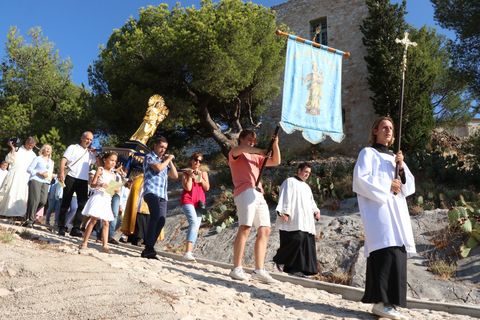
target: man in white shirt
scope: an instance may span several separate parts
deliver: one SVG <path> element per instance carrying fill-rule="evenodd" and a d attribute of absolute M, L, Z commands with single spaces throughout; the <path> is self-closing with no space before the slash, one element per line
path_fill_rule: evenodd
<path fill-rule="evenodd" d="M 93 140 L 93 133 L 89 131 L 85 131 L 81 137 L 80 144 L 70 145 L 65 152 L 61 160 L 58 175 L 58 180 L 64 184 L 63 195 L 59 218 L 59 235 L 65 235 L 66 227 L 65 223 L 66 217 L 74 192 L 77 196 L 78 205 L 73 222 L 73 226 L 70 235 L 77 237 L 82 237 L 82 233 L 80 227 L 82 221 L 82 217 L 81 213 L 85 205 L 88 198 L 88 189 L 89 171 L 90 165 L 95 163 L 96 159 L 96 155 L 94 151 L 88 150 Z"/>

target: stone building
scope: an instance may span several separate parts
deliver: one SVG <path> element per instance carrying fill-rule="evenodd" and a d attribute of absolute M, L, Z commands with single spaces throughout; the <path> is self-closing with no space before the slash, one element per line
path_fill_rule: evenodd
<path fill-rule="evenodd" d="M 293 34 L 311 40 L 315 36 L 318 26 L 322 30 L 317 34 L 316 41 L 334 48 L 352 53 L 350 58 L 344 58 L 342 68 L 342 103 L 343 125 L 345 137 L 341 144 L 336 143 L 328 138 L 323 142 L 314 146 L 302 138 L 301 133 L 297 132 L 290 135 L 282 134 L 282 143 L 289 151 L 297 153 L 313 148 L 350 155 L 356 155 L 361 148 L 367 144 L 370 127 L 376 117 L 370 99 L 371 93 L 368 87 L 367 78 L 367 69 L 365 60 L 366 50 L 362 42 L 362 34 L 359 28 L 368 13 L 368 9 L 364 0 L 291 0 L 271 8 L 276 11 L 278 21 L 288 26 Z M 281 114 L 281 96 L 271 108 L 267 117 L 279 123 Z"/>

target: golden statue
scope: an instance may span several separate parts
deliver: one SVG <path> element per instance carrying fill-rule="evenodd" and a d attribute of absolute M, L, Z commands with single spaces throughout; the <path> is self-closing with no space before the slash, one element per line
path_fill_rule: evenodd
<path fill-rule="evenodd" d="M 165 105 L 164 100 L 161 96 L 157 94 L 150 97 L 148 101 L 148 107 L 144 118 L 142 123 L 135 133 L 134 133 L 130 139 L 136 141 L 140 142 L 146 145 L 148 140 L 153 136 L 156 130 L 158 125 L 166 118 L 169 112 L 168 108 Z"/>

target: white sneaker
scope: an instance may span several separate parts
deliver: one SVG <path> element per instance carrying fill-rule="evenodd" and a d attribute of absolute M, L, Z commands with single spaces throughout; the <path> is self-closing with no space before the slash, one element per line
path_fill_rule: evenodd
<path fill-rule="evenodd" d="M 372 313 L 381 317 L 388 318 L 388 319 L 401 320 L 408 319 L 407 317 L 403 315 L 399 312 L 392 306 L 385 306 L 382 302 L 374 304 L 374 305 L 372 309 Z"/>
<path fill-rule="evenodd" d="M 242 267 L 236 267 L 230 271 L 229 276 L 234 279 L 244 281 L 248 281 L 250 277 L 244 271 Z"/>
<path fill-rule="evenodd" d="M 183 257 L 186 261 L 196 262 L 196 261 L 195 257 L 194 257 L 192 252 L 186 252 Z"/>
<path fill-rule="evenodd" d="M 268 272 L 264 269 L 259 269 L 261 270 L 254 270 L 252 274 L 252 279 L 254 279 L 260 282 L 267 284 L 277 283 L 278 281 L 272 278 Z"/>

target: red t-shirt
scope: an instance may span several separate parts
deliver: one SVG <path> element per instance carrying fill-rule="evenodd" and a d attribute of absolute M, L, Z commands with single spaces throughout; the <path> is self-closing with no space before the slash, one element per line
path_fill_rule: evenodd
<path fill-rule="evenodd" d="M 199 183 L 194 180 L 192 182 L 192 187 L 191 191 L 187 191 L 184 189 L 182 193 L 181 198 L 180 200 L 182 205 L 187 204 L 192 204 L 196 209 L 198 206 L 198 201 L 202 201 L 204 204 L 206 201 L 205 193 L 204 191 L 201 183 Z"/>
<path fill-rule="evenodd" d="M 260 172 L 260 169 L 265 158 L 265 156 L 257 154 L 244 153 L 240 154 L 235 160 L 231 150 L 229 153 L 229 166 L 231 170 L 232 179 L 234 186 L 234 196 L 237 196 L 244 191 L 250 188 L 255 188 L 255 184 Z M 263 194 L 262 185 L 259 182 L 259 188 Z"/>

